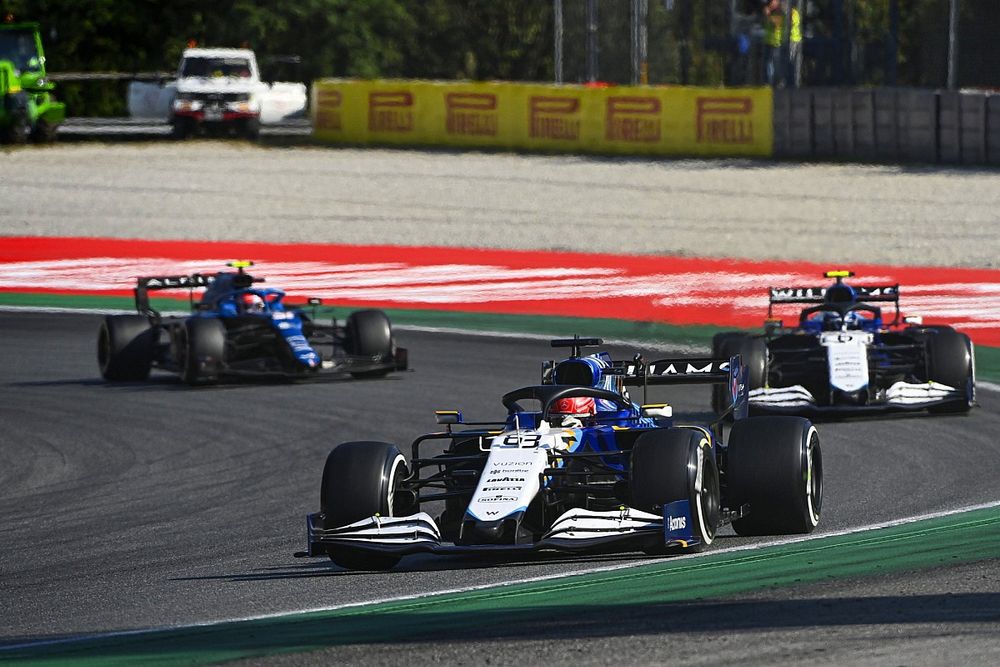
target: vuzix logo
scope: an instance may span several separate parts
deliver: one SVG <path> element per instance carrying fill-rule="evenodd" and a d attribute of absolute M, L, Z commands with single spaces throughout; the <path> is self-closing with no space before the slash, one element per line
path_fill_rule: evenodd
<path fill-rule="evenodd" d="M 670 516 L 668 518 L 668 527 L 670 531 L 682 530 L 687 528 L 686 521 L 686 517 L 682 516 L 678 517 Z"/>
<path fill-rule="evenodd" d="M 369 93 L 368 129 L 372 131 L 387 132 L 411 132 L 414 128 L 414 116 L 412 108 L 414 101 L 412 93 L 405 91 L 396 91 L 394 92 L 375 92 Z"/>
<path fill-rule="evenodd" d="M 579 140 L 581 122 L 579 118 L 580 102 L 578 98 L 544 96 L 532 96 L 529 100 L 529 134 L 533 138 L 564 140 Z"/>
<path fill-rule="evenodd" d="M 341 109 L 342 101 L 342 96 L 339 91 L 320 88 L 317 93 L 316 110 L 316 117 L 317 129 L 334 130 L 342 130 L 342 125 Z"/>
<path fill-rule="evenodd" d="M 697 129 L 696 142 L 701 143 L 728 144 L 752 144 L 754 139 L 752 118 L 753 102 L 750 97 L 698 97 L 696 104 L 696 125 Z"/>
<path fill-rule="evenodd" d="M 497 96 L 493 94 L 479 93 L 447 93 L 445 97 L 446 117 L 446 133 L 454 135 L 475 136 L 496 136 L 498 127 Z"/>
<path fill-rule="evenodd" d="M 606 140 L 649 143 L 660 141 L 661 136 L 661 101 L 654 97 L 610 97 L 607 99 L 605 128 Z"/>

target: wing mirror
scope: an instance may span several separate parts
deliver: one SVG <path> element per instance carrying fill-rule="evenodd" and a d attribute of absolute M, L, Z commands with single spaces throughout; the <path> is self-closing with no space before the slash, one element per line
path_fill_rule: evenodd
<path fill-rule="evenodd" d="M 668 404 L 648 404 L 641 406 L 641 413 L 643 417 L 658 418 L 672 418 L 672 407 Z"/>
<path fill-rule="evenodd" d="M 461 411 L 435 411 L 435 415 L 436 423 L 444 425 L 460 424 L 464 422 Z"/>

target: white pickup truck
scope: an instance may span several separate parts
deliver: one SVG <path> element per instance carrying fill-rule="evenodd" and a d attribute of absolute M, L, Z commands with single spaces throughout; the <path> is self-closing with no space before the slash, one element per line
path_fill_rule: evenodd
<path fill-rule="evenodd" d="M 271 84 L 262 82 L 254 52 L 248 49 L 210 48 L 188 48 L 183 53 L 176 80 L 164 83 L 131 82 L 128 93 L 128 107 L 132 118 L 170 121 L 176 138 L 184 138 L 201 132 L 256 137 L 261 124 L 274 124 L 304 112 L 306 105 L 306 86 L 301 83 L 276 82 Z"/>

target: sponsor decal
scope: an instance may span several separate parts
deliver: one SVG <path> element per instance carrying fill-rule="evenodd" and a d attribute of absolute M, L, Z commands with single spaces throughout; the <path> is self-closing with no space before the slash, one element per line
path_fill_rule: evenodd
<path fill-rule="evenodd" d="M 679 530 L 686 529 L 687 525 L 685 516 L 675 517 L 671 515 L 668 519 L 668 526 L 669 530 L 674 531 Z"/>
<path fill-rule="evenodd" d="M 491 470 L 488 474 L 489 475 L 516 474 L 517 473 L 530 473 L 532 470 L 528 468 L 510 468 L 505 470 L 495 469 Z"/>
<path fill-rule="evenodd" d="M 544 96 L 531 96 L 529 100 L 529 133 L 532 138 L 563 140 L 575 141 L 579 139 L 581 123 L 579 116 L 580 106 L 580 98 Z"/>
<path fill-rule="evenodd" d="M 496 136 L 498 127 L 497 98 L 496 94 L 480 93 L 446 93 L 445 98 L 446 115 L 445 124 L 446 134 L 468 136 Z"/>
<path fill-rule="evenodd" d="M 320 88 L 317 93 L 317 104 L 316 119 L 317 129 L 324 130 L 342 130 L 342 119 L 341 115 L 342 95 L 339 91 Z"/>
<path fill-rule="evenodd" d="M 507 472 L 529 472 L 531 468 L 523 468 L 523 467 L 531 464 L 527 461 L 499 461 L 492 464 L 495 469 L 508 468 Z M 512 469 L 516 467 L 522 467 L 517 470 Z"/>
<path fill-rule="evenodd" d="M 721 372 L 728 372 L 729 368 L 729 361 L 717 363 L 708 362 L 698 366 L 691 363 L 685 363 L 683 369 L 678 368 L 678 363 L 669 363 L 666 367 L 661 369 L 655 365 L 651 366 L 651 374 L 664 376 L 677 375 L 702 374 L 709 374 Z"/>
<path fill-rule="evenodd" d="M 752 116 L 753 102 L 750 97 L 698 97 L 696 103 L 696 142 L 701 143 L 726 144 L 752 144 L 754 140 Z"/>
<path fill-rule="evenodd" d="M 494 497 L 480 498 L 476 502 L 483 503 L 494 503 L 515 502 L 518 498 L 511 496 L 492 496 Z"/>
<path fill-rule="evenodd" d="M 413 93 L 406 91 L 396 91 L 394 92 L 375 92 L 369 93 L 368 100 L 369 109 L 368 114 L 368 127 L 369 131 L 406 133 L 414 131 L 414 116 L 412 108 L 414 102 Z"/>
<path fill-rule="evenodd" d="M 661 121 L 660 114 L 662 106 L 660 100 L 655 97 L 610 97 L 607 99 L 605 129 L 606 139 L 612 141 L 622 141 L 640 143 L 655 143 L 661 139 Z"/>
<path fill-rule="evenodd" d="M 513 491 L 518 491 L 522 490 L 523 486 L 495 486 L 491 487 L 485 487 L 480 491 L 485 492 Z"/>
<path fill-rule="evenodd" d="M 500 483 L 525 482 L 527 478 L 524 477 L 499 477 L 486 480 L 485 484 Z"/>

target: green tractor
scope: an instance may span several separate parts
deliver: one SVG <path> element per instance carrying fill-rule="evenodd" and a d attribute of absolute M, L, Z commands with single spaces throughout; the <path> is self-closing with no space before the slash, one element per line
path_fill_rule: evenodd
<path fill-rule="evenodd" d="M 56 101 L 52 92 L 56 86 L 46 79 L 45 58 L 40 35 L 39 25 L 35 23 L 0 23 L 0 119 L 0 141 L 12 143 L 22 143 L 30 139 L 36 142 L 50 142 L 54 140 L 58 126 L 65 118 L 65 104 Z"/>

